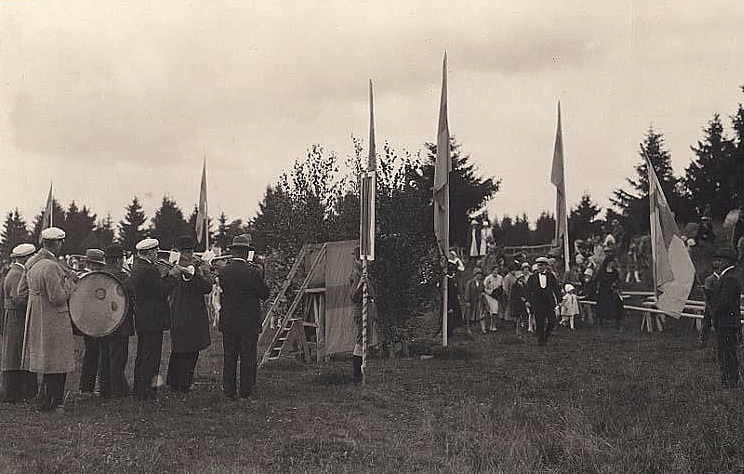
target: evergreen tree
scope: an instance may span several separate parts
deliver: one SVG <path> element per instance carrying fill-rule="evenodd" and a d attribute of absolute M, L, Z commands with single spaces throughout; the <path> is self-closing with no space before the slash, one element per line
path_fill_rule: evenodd
<path fill-rule="evenodd" d="M 137 243 L 145 237 L 146 233 L 142 227 L 146 221 L 146 217 L 138 198 L 135 196 L 130 204 L 125 208 L 126 212 L 124 219 L 120 221 L 118 225 L 119 231 L 119 236 L 118 241 L 126 251 L 134 251 Z"/>
<path fill-rule="evenodd" d="M 571 209 L 568 219 L 569 233 L 569 237 L 572 242 L 578 239 L 585 239 L 599 230 L 595 222 L 595 218 L 601 213 L 601 208 L 592 201 L 589 193 L 586 193 L 581 196 L 579 203 L 575 208 Z"/>
<path fill-rule="evenodd" d="M 164 196 L 160 208 L 156 211 L 154 216 L 151 220 L 150 235 L 158 240 L 162 249 L 171 249 L 175 242 L 176 238 L 182 235 L 191 235 L 193 230 L 190 231 L 188 222 L 184 218 L 182 210 L 178 207 L 177 203 L 171 198 Z"/>
<path fill-rule="evenodd" d="M 66 219 L 65 210 L 56 199 L 53 199 L 52 208 L 53 208 L 52 215 L 52 224 L 56 227 L 63 227 Z M 31 238 L 32 242 L 38 245 L 39 239 L 42 230 L 43 216 L 46 209 L 42 208 L 39 213 L 35 216 Z"/>
<path fill-rule="evenodd" d="M 555 230 L 556 222 L 553 214 L 549 213 L 543 211 L 536 221 L 535 229 L 532 234 L 531 243 L 533 245 L 539 245 L 551 243 L 555 236 Z"/>
<path fill-rule="evenodd" d="M 734 149 L 731 160 L 733 169 L 729 170 L 729 175 L 739 187 L 734 191 L 733 198 L 741 207 L 744 207 L 744 179 L 744 106 L 739 102 L 735 115 L 731 117 L 732 124 L 734 131 Z M 744 86 L 741 86 L 741 91 L 744 92 Z"/>
<path fill-rule="evenodd" d="M 227 217 L 223 211 L 218 218 L 218 228 L 217 233 L 215 239 L 215 245 L 221 249 L 224 253 L 226 251 L 231 242 L 228 237 L 227 232 Z"/>
<path fill-rule="evenodd" d="M 188 220 L 188 224 L 190 231 L 190 235 L 194 238 L 194 242 L 196 242 L 196 251 L 206 251 L 206 240 L 204 240 L 204 234 L 202 237 L 202 242 L 200 243 L 198 242 L 196 230 L 196 223 L 198 215 L 198 207 L 196 204 Z M 215 245 L 214 238 L 214 233 L 212 229 L 212 219 L 208 217 L 207 222 L 207 227 L 206 231 L 209 239 L 210 246 Z"/>
<path fill-rule="evenodd" d="M 66 235 L 62 251 L 63 254 L 79 254 L 84 253 L 86 249 L 83 242 L 93 231 L 95 227 L 96 218 L 95 214 L 90 215 L 90 211 L 85 205 L 79 209 L 73 200 L 67 210 L 63 227 L 65 231 Z"/>
<path fill-rule="evenodd" d="M 25 221 L 21 216 L 17 208 L 13 212 L 9 212 L 6 217 L 0 237 L 0 244 L 2 247 L 2 258 L 4 262 L 9 258 L 13 248 L 22 243 L 28 243 L 30 240 L 30 235 Z"/>

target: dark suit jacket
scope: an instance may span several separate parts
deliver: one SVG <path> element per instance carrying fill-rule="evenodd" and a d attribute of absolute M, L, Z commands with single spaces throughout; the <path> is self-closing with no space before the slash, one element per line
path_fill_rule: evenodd
<path fill-rule="evenodd" d="M 738 328 L 741 323 L 740 302 L 741 286 L 736 276 L 736 268 L 735 267 L 723 274 L 723 276 L 715 282 L 711 293 L 712 307 L 712 315 L 714 327 L 719 328 Z"/>
<path fill-rule="evenodd" d="M 167 298 L 175 284 L 176 280 L 171 277 L 161 277 L 159 272 L 153 263 L 141 258 L 137 258 L 128 284 L 134 289 L 135 305 L 135 324 L 137 332 L 154 332 L 168 330 L 170 326 L 170 312 Z"/>
<path fill-rule="evenodd" d="M 546 275 L 547 277 L 547 284 L 545 289 L 540 287 L 539 277 L 539 273 L 534 273 L 528 278 L 527 285 L 527 297 L 532 309 L 533 313 L 554 313 L 554 309 L 561 300 L 561 292 L 556 278 L 549 270 Z"/>
<path fill-rule="evenodd" d="M 222 290 L 219 326 L 219 330 L 225 334 L 241 336 L 256 336 L 261 332 L 260 301 L 268 298 L 269 290 L 258 267 L 240 259 L 233 259 L 230 263 L 221 269 L 218 274 L 219 283 Z"/>

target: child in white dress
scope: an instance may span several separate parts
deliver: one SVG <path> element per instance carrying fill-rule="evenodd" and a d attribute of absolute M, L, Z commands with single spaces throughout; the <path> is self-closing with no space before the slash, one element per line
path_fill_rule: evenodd
<path fill-rule="evenodd" d="M 566 284 L 564 288 L 564 294 L 560 306 L 560 310 L 562 318 L 560 322 L 562 326 L 570 325 L 570 329 L 575 330 L 575 317 L 579 316 L 579 305 L 574 286 L 570 284 Z"/>

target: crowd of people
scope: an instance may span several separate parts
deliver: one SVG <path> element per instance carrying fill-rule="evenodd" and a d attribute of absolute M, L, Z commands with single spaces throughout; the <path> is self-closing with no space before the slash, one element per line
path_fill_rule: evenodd
<path fill-rule="evenodd" d="M 189 236 L 178 237 L 175 246 L 179 261 L 165 264 L 158 258 L 159 242 L 149 237 L 136 244 L 136 255 L 130 268 L 125 268 L 125 252 L 121 246 L 113 245 L 104 250 L 88 249 L 82 261 L 83 270 L 70 268 L 59 258 L 65 236 L 63 229 L 51 227 L 42 231 L 40 250 L 30 243 L 18 245 L 11 254 L 12 263 L 3 280 L 5 302 L 0 380 L 0 400 L 8 402 L 36 400 L 40 411 L 60 410 L 63 406 L 67 374 L 73 372 L 75 365 L 74 334 L 82 336 L 84 341 L 79 388 L 82 396 L 93 395 L 96 387 L 101 398 L 118 398 L 132 396 L 144 403 L 157 397 L 164 331 L 170 331 L 171 347 L 166 382 L 171 391 L 187 394 L 191 391 L 195 369 L 200 352 L 210 346 L 210 322 L 206 298 L 216 281 L 221 295 L 218 327 L 223 337 L 223 366 L 222 389 L 226 398 L 249 399 L 256 380 L 258 335 L 261 331 L 260 302 L 268 297 L 269 291 L 261 268 L 248 260 L 255 252 L 248 234 L 234 236 L 230 249 L 232 256 L 220 269 L 194 257 L 195 241 Z M 88 272 L 103 271 L 115 277 L 129 301 L 124 317 L 105 336 L 95 337 L 78 329 L 70 316 L 69 301 Z M 125 376 L 130 337 L 137 335 L 137 346 L 132 385 Z"/>

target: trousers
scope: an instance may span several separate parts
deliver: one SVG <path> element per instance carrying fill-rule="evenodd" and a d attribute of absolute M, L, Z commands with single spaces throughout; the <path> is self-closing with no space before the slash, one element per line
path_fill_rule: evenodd
<path fill-rule="evenodd" d="M 193 382 L 194 371 L 200 353 L 197 350 L 196 352 L 180 353 L 171 352 L 169 362 L 166 382 L 173 391 L 179 391 L 185 393 L 189 393 Z"/>
<path fill-rule="evenodd" d="M 556 318 L 555 316 L 555 312 L 551 310 L 544 311 L 535 311 L 534 313 L 536 325 L 538 344 L 545 344 L 547 341 L 554 327 Z"/>
<path fill-rule="evenodd" d="M 99 339 L 84 335 L 84 353 L 82 363 L 79 387 L 80 392 L 93 392 L 95 389 L 96 380 L 99 367 L 100 350 L 100 339 Z"/>
<path fill-rule="evenodd" d="M 99 380 L 101 396 L 119 398 L 129 396 L 129 386 L 125 374 L 125 369 L 128 357 L 129 349 L 128 351 L 129 340 L 129 336 L 108 336 L 100 340 Z"/>
<path fill-rule="evenodd" d="M 224 354 L 223 369 L 223 389 L 227 396 L 234 396 L 236 392 L 237 364 L 240 359 L 239 395 L 243 398 L 250 397 L 256 381 L 257 363 L 257 335 L 244 336 L 227 334 L 223 334 L 223 350 Z"/>
<path fill-rule="evenodd" d="M 737 351 L 738 353 L 738 343 L 737 336 L 738 328 L 716 328 L 717 339 L 718 343 L 718 356 L 721 373 L 721 377 L 724 387 L 729 388 L 736 388 L 739 384 L 739 365 Z"/>
<path fill-rule="evenodd" d="M 158 375 L 161 361 L 163 333 L 162 331 L 154 331 L 152 332 L 137 332 L 137 352 L 135 361 L 134 376 L 134 388 L 135 394 L 139 400 L 143 400 L 155 397 L 155 391 L 153 385 L 155 377 Z"/>
<path fill-rule="evenodd" d="M 66 373 L 57 373 L 53 374 L 43 374 L 40 388 L 39 411 L 50 411 L 62 404 L 64 400 L 64 391 L 66 379 Z"/>

